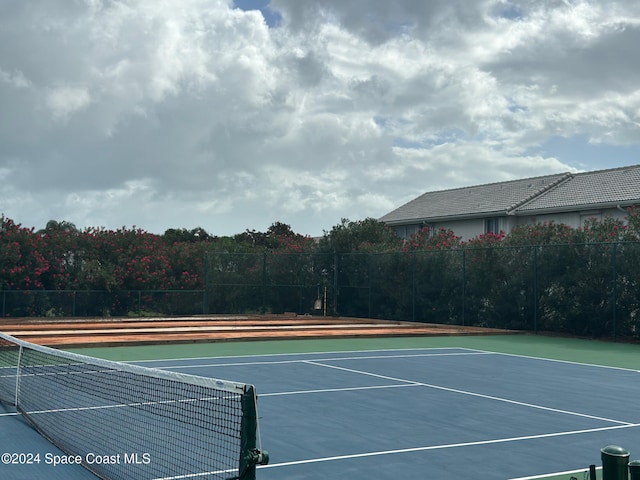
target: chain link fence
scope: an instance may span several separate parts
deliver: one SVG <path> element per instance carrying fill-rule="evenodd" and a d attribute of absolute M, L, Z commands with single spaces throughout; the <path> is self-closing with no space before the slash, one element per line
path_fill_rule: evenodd
<path fill-rule="evenodd" d="M 638 338 L 640 334 L 640 242 L 622 242 L 531 246 L 507 246 L 384 253 L 353 253 L 347 254 L 263 252 L 259 253 L 207 253 L 204 262 L 204 286 L 198 290 L 137 290 L 125 291 L 39 290 L 0 290 L 3 317 L 38 316 L 120 316 L 222 314 L 278 314 L 288 312 L 299 314 L 360 317 L 511 329 L 538 332 L 546 331 L 599 338 Z"/>
<path fill-rule="evenodd" d="M 207 311 L 219 313 L 274 313 L 323 314 L 512 329 L 538 332 L 547 331 L 593 337 L 637 337 L 640 333 L 640 242 L 528 246 L 500 246 L 492 248 L 383 253 L 321 254 L 283 254 L 279 253 L 245 254 L 209 253 L 206 262 Z"/>
<path fill-rule="evenodd" d="M 204 300 L 206 296 L 204 290 L 137 290 L 117 291 L 95 290 L 2 290 L 0 294 L 2 317 L 85 317 L 183 315 L 203 314 L 205 307 Z"/>

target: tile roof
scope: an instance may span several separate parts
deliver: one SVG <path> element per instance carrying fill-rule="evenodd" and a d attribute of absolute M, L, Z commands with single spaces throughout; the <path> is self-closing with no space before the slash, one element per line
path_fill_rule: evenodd
<path fill-rule="evenodd" d="M 590 206 L 596 207 L 601 205 L 622 203 L 627 205 L 631 202 L 640 202 L 640 165 L 629 167 L 573 174 L 570 180 L 541 194 L 518 208 L 518 212 L 529 212 L 542 209 L 564 209 L 576 207 L 588 208 Z"/>
<path fill-rule="evenodd" d="M 628 205 L 634 202 L 640 203 L 640 165 L 573 174 L 565 173 L 438 191 L 428 192 L 381 217 L 380 221 L 390 224 L 400 224 L 414 222 L 456 218 L 469 218 L 481 216 L 531 214 L 540 210 L 551 211 L 563 211 L 623 203 Z"/>

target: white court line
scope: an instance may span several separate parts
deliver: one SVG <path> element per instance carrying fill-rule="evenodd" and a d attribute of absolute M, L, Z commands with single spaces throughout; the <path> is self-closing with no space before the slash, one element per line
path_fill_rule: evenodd
<path fill-rule="evenodd" d="M 385 385 L 369 386 L 353 387 L 331 388 L 321 389 L 305 390 L 284 392 L 264 393 L 259 394 L 259 398 L 265 397 L 276 396 L 298 395 L 307 394 L 324 393 L 345 392 L 350 391 L 369 390 L 393 388 L 420 387 L 424 385 L 418 383 L 414 383 L 410 384 L 397 384 Z"/>
<path fill-rule="evenodd" d="M 336 354 L 349 354 L 381 352 L 425 351 L 442 350 L 464 350 L 470 352 L 481 353 L 485 354 L 496 353 L 477 349 L 472 349 L 464 347 L 419 347 L 415 348 L 374 349 L 356 350 L 321 351 L 307 352 L 297 352 L 279 353 L 219 356 L 193 357 L 170 358 L 158 359 L 128 360 L 121 360 L 125 363 L 165 362 L 172 362 L 190 360 L 211 360 L 224 359 L 245 358 L 268 357 L 297 356 L 327 355 Z M 352 358 L 360 358 L 358 357 L 349 357 Z"/>
<path fill-rule="evenodd" d="M 527 359 L 566 364 L 580 366 L 593 367 L 605 369 L 618 370 L 636 373 L 640 373 L 640 370 L 626 367 L 620 367 L 581 362 L 541 357 L 509 353 L 477 350 L 481 352 L 489 354 L 522 358 Z"/>
<path fill-rule="evenodd" d="M 182 480 L 186 479 L 195 478 L 214 475 L 228 474 L 237 473 L 239 469 L 225 469 L 223 470 L 219 470 L 206 472 L 202 472 L 190 474 L 184 474 L 168 477 L 159 477 L 151 480 Z M 230 477 L 233 478 L 239 478 L 237 477 Z"/>
<path fill-rule="evenodd" d="M 527 407 L 537 409 L 587 418 L 625 425 L 633 425 L 632 423 L 618 420 L 601 417 L 547 407 L 539 405 L 516 401 L 504 398 L 446 387 L 414 381 L 388 376 L 332 365 L 324 364 L 311 360 L 307 360 L 306 363 L 315 365 L 374 377 L 392 381 L 403 382 L 409 384 L 414 384 L 439 390 L 488 399 Z"/>
<path fill-rule="evenodd" d="M 457 353 L 436 353 L 385 355 L 375 355 L 347 357 L 330 357 L 314 359 L 314 361 L 343 361 L 367 359 L 393 359 L 402 358 L 425 357 L 459 356 L 474 355 L 491 355 L 491 352 L 459 352 Z M 167 366 L 155 367 L 163 370 L 182 369 L 196 368 L 215 367 L 225 367 L 246 366 L 306 363 L 308 360 L 300 359 L 291 359 L 293 360 L 262 361 L 230 363 L 195 364 L 172 366 Z"/>
<path fill-rule="evenodd" d="M 526 440 L 578 434 L 611 429 L 626 428 L 633 426 L 640 426 L 640 424 L 619 427 L 608 427 L 600 429 L 587 430 L 540 435 L 524 437 L 516 437 L 501 439 L 451 444 L 436 445 L 394 450 L 390 450 L 347 455 L 317 458 L 263 465 L 257 465 L 257 469 L 275 468 L 333 461 L 363 458 L 377 456 L 417 452 L 422 451 L 484 445 Z M 232 473 L 232 470 L 219 470 L 221 471 L 205 472 L 152 479 L 155 480 L 180 480 L 224 473 Z M 533 480 L 548 477 L 548 475 L 538 475 L 540 476 L 523 477 L 509 480 Z M 556 473 L 558 475 L 584 472 L 584 469 Z"/>
<path fill-rule="evenodd" d="M 123 360 L 122 363 L 170 362 L 201 360 L 222 360 L 248 358 L 264 358 L 290 356 L 296 356 L 303 357 L 317 355 L 348 354 L 353 354 L 383 352 L 423 351 L 427 353 L 422 354 L 409 354 L 366 356 L 340 357 L 340 359 L 349 360 L 364 358 L 388 358 L 420 356 L 449 356 L 478 354 L 493 355 L 502 355 L 542 361 L 562 363 L 575 365 L 640 373 L 639 369 L 612 366 L 541 357 L 461 347 L 419 347 L 415 348 L 376 349 L 362 350 L 326 351 L 280 353 L 245 355 L 170 358 L 160 359 L 132 360 Z M 177 366 L 173 365 L 154 367 L 162 369 L 195 368 L 201 366 L 221 366 L 275 364 L 280 361 L 261 361 L 263 362 L 250 362 L 190 365 Z M 448 353 L 428 353 L 434 350 L 456 350 L 464 352 Z M 301 359 L 281 361 L 280 363 L 297 362 Z M 336 359 L 336 358 L 322 358 L 316 359 L 322 361 Z"/>
<path fill-rule="evenodd" d="M 526 436 L 505 438 L 489 440 L 426 446 L 392 450 L 377 451 L 354 454 L 308 459 L 278 463 L 259 466 L 256 468 L 273 468 L 325 462 L 388 455 L 436 450 L 474 446 L 488 445 L 520 441 L 566 436 L 620 429 L 640 427 L 640 424 L 629 424 L 623 425 L 588 429 Z"/>

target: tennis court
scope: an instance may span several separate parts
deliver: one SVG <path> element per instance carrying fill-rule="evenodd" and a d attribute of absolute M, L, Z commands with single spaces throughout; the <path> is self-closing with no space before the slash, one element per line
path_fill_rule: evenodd
<path fill-rule="evenodd" d="M 270 464 L 257 467 L 257 479 L 268 480 L 347 478 L 355 480 L 410 478 L 456 479 L 461 478 L 503 479 L 552 477 L 560 479 L 583 478 L 590 464 L 601 465 L 600 449 L 610 444 L 621 445 L 631 451 L 631 459 L 640 458 L 640 413 L 636 404 L 640 397 L 639 346 L 525 336 L 469 337 L 272 342 L 92 349 L 86 353 L 178 373 L 249 382 L 257 387 L 261 446 L 270 452 Z M 10 434 L 23 439 L 21 444 L 14 443 L 12 449 L 53 451 L 16 416 L 0 416 L 0 436 L 3 447 Z M 42 464 L 31 468 L 2 465 L 3 478 L 93 478 L 75 466 L 68 468 L 71 475 Z"/>

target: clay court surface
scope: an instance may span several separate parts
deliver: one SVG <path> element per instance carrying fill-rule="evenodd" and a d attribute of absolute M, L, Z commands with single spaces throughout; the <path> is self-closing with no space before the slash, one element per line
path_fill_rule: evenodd
<path fill-rule="evenodd" d="M 339 317 L 301 316 L 293 314 L 277 315 L 169 317 L 171 318 L 84 318 L 62 319 L 29 318 L 0 320 L 0 330 L 33 343 L 56 346 L 81 346 L 204 342 L 246 340 L 264 340 L 298 338 L 333 338 L 455 335 L 474 335 L 508 333 L 504 331 L 485 328 Z"/>

